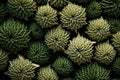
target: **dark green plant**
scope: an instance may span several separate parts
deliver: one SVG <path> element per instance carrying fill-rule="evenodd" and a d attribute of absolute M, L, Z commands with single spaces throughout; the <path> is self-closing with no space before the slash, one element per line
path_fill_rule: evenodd
<path fill-rule="evenodd" d="M 86 19 L 86 15 L 85 8 L 84 8 L 81 6 L 79 6 L 75 4 L 70 3 L 65 7 L 64 7 L 62 11 L 60 13 L 61 17 L 60 18 L 63 25 L 62 27 L 66 27 L 66 28 L 71 30 L 77 32 L 77 30 L 81 28 L 82 27 L 84 27 L 82 26 L 87 24 Z"/>
<path fill-rule="evenodd" d="M 70 38 L 69 35 L 69 33 L 60 27 L 56 27 L 58 28 L 55 28 L 49 31 L 48 32 L 45 36 L 45 41 L 49 49 L 53 50 L 54 52 L 59 51 L 64 51 L 66 46 L 67 46 L 69 38 Z"/>
<path fill-rule="evenodd" d="M 32 22 L 30 25 L 30 28 L 29 29 L 31 33 L 31 37 L 35 40 L 40 40 L 44 38 L 45 32 L 41 27 L 42 26 L 39 26 L 36 22 Z"/>
<path fill-rule="evenodd" d="M 49 66 L 45 67 L 40 68 L 39 72 L 38 73 L 37 80 L 59 80 L 59 79 L 55 71 Z"/>
<path fill-rule="evenodd" d="M 91 62 L 91 60 L 93 55 L 92 51 L 93 53 L 93 44 L 95 44 L 95 42 L 89 40 L 83 37 L 78 34 L 77 37 L 73 38 L 70 42 L 68 46 L 68 48 L 65 52 L 68 56 L 73 62 L 78 64 L 79 65 L 83 63 L 90 62 Z"/>
<path fill-rule="evenodd" d="M 52 65 L 52 66 L 57 73 L 61 75 L 69 75 L 73 70 L 73 65 L 70 60 L 64 57 L 58 57 L 54 62 Z"/>
<path fill-rule="evenodd" d="M 81 69 L 77 71 L 75 76 L 76 80 L 110 80 L 110 71 L 105 69 L 105 68 L 98 65 L 99 64 L 93 63 L 95 64 L 90 64 L 87 66 L 82 67 Z"/>
<path fill-rule="evenodd" d="M 33 16 L 37 9 L 35 8 L 37 8 L 36 3 L 35 1 L 31 0 L 8 0 L 8 7 L 9 11 L 11 14 L 11 15 L 16 17 L 20 19 L 29 20 L 31 16 Z"/>
<path fill-rule="evenodd" d="M 26 25 L 24 25 L 24 24 L 14 20 L 15 19 L 10 19 L 6 21 L 0 26 L 0 45 L 7 50 L 13 52 L 11 53 L 16 53 L 18 51 L 22 50 L 22 49 L 27 47 L 28 45 L 29 39 L 30 41 L 29 34 L 31 32 L 28 31 Z"/>
<path fill-rule="evenodd" d="M 50 55 L 46 45 L 44 43 L 38 42 L 33 43 L 31 44 L 29 49 L 26 55 L 27 58 L 33 62 L 39 64 L 45 64 L 47 61 L 48 63 L 48 61 L 50 57 Z"/>
<path fill-rule="evenodd" d="M 118 19 L 108 19 L 108 23 L 110 24 L 110 32 L 113 33 L 113 34 L 118 32 L 119 30 L 120 32 L 120 20 Z"/>
<path fill-rule="evenodd" d="M 120 1 L 118 0 L 101 0 L 101 2 L 100 3 L 103 10 L 103 14 L 104 13 L 111 17 L 111 16 L 114 17 L 119 17 L 120 16 L 119 12 L 120 14 Z"/>
<path fill-rule="evenodd" d="M 38 11 L 36 12 L 35 19 L 39 25 L 43 28 L 46 28 L 53 27 L 53 26 L 58 24 L 57 19 L 58 21 L 57 12 L 57 11 L 47 4 L 47 5 L 42 6 L 38 7 Z"/>
<path fill-rule="evenodd" d="M 119 77 L 120 75 L 120 58 L 116 58 L 113 64 L 112 65 L 112 70 L 111 68 L 112 72 L 112 75 L 117 76 Z"/>
<path fill-rule="evenodd" d="M 89 26 L 88 24 L 87 31 L 86 32 L 89 37 L 93 39 L 91 40 L 94 40 L 98 42 L 103 40 L 107 38 L 110 34 L 110 30 L 109 32 L 110 28 L 110 26 L 106 20 L 105 21 L 102 17 L 94 20 L 89 21 Z"/>
<path fill-rule="evenodd" d="M 32 63 L 32 62 L 27 59 L 26 59 L 21 56 L 19 56 L 19 57 L 15 59 L 12 61 L 10 61 L 10 65 L 7 72 L 4 74 L 6 74 L 13 80 L 32 80 L 34 78 L 35 74 L 34 71 L 35 73 L 35 69 L 39 66 Z"/>
<path fill-rule="evenodd" d="M 107 65 L 109 65 L 113 60 L 115 58 L 116 52 L 114 48 L 111 44 L 108 43 L 110 42 L 104 42 L 106 43 L 101 43 L 96 46 L 95 48 L 94 59 L 98 61 L 100 63 Z"/>
<path fill-rule="evenodd" d="M 118 52 L 120 52 L 120 31 L 118 32 L 114 34 L 113 33 L 112 39 L 112 43 L 114 47 L 115 47 Z"/>
<path fill-rule="evenodd" d="M 64 6 L 66 6 L 68 2 L 68 0 L 50 0 L 50 2 L 49 2 L 51 6 L 52 6 L 57 9 L 64 8 Z"/>
<path fill-rule="evenodd" d="M 89 19 L 93 19 L 97 18 L 101 16 L 102 10 L 100 3 L 96 1 L 92 1 L 87 7 L 86 10 L 87 18 Z"/>
<path fill-rule="evenodd" d="M 4 51 L 1 49 L 0 50 L 0 70 L 5 70 L 7 66 L 9 58 L 8 59 L 8 54 Z"/>
<path fill-rule="evenodd" d="M 1 3 L 0 4 L 0 22 L 3 22 L 1 21 L 5 18 L 7 11 L 7 6 L 5 4 Z"/>

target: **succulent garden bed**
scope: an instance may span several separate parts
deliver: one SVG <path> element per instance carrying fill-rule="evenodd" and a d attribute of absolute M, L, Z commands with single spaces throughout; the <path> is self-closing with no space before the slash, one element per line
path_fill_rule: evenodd
<path fill-rule="evenodd" d="M 5 0 L 0 2 L 0 80 L 120 80 L 120 0 Z"/>

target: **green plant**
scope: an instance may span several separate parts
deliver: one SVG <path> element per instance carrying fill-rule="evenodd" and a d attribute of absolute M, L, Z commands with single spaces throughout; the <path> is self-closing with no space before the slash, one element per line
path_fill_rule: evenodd
<path fill-rule="evenodd" d="M 32 22 L 30 25 L 29 31 L 30 29 L 32 39 L 36 40 L 40 40 L 44 38 L 45 32 L 41 27 L 42 26 L 39 26 L 36 22 Z"/>
<path fill-rule="evenodd" d="M 69 75 L 73 70 L 73 65 L 70 60 L 64 57 L 58 57 L 54 62 L 52 65 L 53 68 L 58 74 L 63 75 Z"/>
<path fill-rule="evenodd" d="M 118 52 L 120 52 L 120 31 L 116 32 L 118 33 L 113 34 L 112 39 L 112 43 L 114 47 L 115 47 Z"/>
<path fill-rule="evenodd" d="M 53 27 L 53 26 L 58 24 L 57 19 L 58 21 L 57 12 L 57 11 L 47 4 L 47 5 L 42 6 L 38 7 L 38 11 L 36 12 L 35 19 L 39 25 L 43 28 L 46 28 Z"/>
<path fill-rule="evenodd" d="M 35 69 L 39 66 L 32 63 L 32 62 L 27 59 L 26 59 L 21 56 L 19 56 L 19 57 L 15 59 L 12 61 L 10 61 L 10 65 L 7 72 L 4 74 L 6 74 L 13 80 L 32 80 L 34 78 L 35 74 L 34 71 L 35 73 Z"/>
<path fill-rule="evenodd" d="M 105 69 L 105 68 L 98 65 L 99 64 L 93 63 L 95 64 L 90 64 L 81 68 L 81 69 L 76 72 L 76 77 L 75 75 L 76 80 L 110 80 L 110 71 Z"/>
<path fill-rule="evenodd" d="M 6 15 L 7 11 L 7 6 L 5 4 L 1 3 L 0 4 L 0 22 L 2 22 L 2 21 Z"/>
<path fill-rule="evenodd" d="M 27 47 L 28 45 L 29 39 L 30 41 L 29 34 L 31 32 L 28 31 L 26 25 L 23 24 L 19 22 L 14 20 L 15 19 L 10 19 L 6 21 L 1 25 L 0 26 L 0 43 L 1 47 L 2 47 L 9 51 L 13 53 L 16 53 L 18 51 L 22 50 L 22 49 Z"/>
<path fill-rule="evenodd" d="M 81 28 L 82 27 L 84 27 L 82 26 L 87 24 L 86 19 L 86 15 L 85 8 L 84 8 L 81 6 L 79 6 L 75 4 L 70 3 L 65 7 L 64 7 L 62 11 L 60 13 L 61 17 L 60 18 L 63 25 L 62 27 L 67 27 L 67 29 L 69 29 L 73 31 L 77 32 L 77 30 Z"/>
<path fill-rule="evenodd" d="M 70 37 L 69 38 L 69 33 L 60 27 L 56 27 L 58 28 L 55 28 L 49 31 L 48 32 L 45 36 L 45 41 L 49 49 L 53 50 L 54 52 L 59 51 L 64 51 L 66 46 L 67 46 L 68 41 Z"/>
<path fill-rule="evenodd" d="M 111 71 L 112 69 L 112 73 L 114 76 L 118 76 L 119 78 L 120 74 L 120 58 L 116 58 L 113 64 L 112 63 L 112 67 Z"/>
<path fill-rule="evenodd" d="M 93 19 L 97 18 L 101 16 L 102 10 L 100 3 L 96 1 L 92 1 L 87 7 L 86 10 L 87 18 L 89 19 Z"/>
<path fill-rule="evenodd" d="M 115 58 L 116 52 L 114 48 L 111 44 L 108 43 L 110 42 L 104 42 L 106 43 L 102 43 L 98 44 L 95 48 L 95 51 L 94 56 L 95 54 L 94 59 L 96 60 L 100 63 L 107 65 L 109 65 L 113 60 Z"/>
<path fill-rule="evenodd" d="M 50 57 L 50 55 L 46 45 L 44 43 L 38 42 L 33 43 L 31 44 L 29 49 L 26 55 L 27 58 L 33 62 L 39 64 L 45 64 L 47 61 L 48 63 L 48 61 Z"/>
<path fill-rule="evenodd" d="M 52 6 L 57 9 L 64 8 L 64 6 L 66 6 L 68 2 L 68 0 L 50 0 L 50 2 L 49 2 L 51 6 Z"/>
<path fill-rule="evenodd" d="M 118 0 L 101 0 L 101 2 L 100 3 L 103 10 L 103 13 L 105 13 L 109 16 L 112 17 L 110 16 L 115 17 L 119 17 L 120 15 L 120 14 L 117 13 L 120 13 L 120 1 Z"/>
<path fill-rule="evenodd" d="M 9 58 L 8 59 L 8 54 L 4 51 L 1 49 L 0 50 L 0 70 L 5 70 L 5 69 L 7 66 Z"/>
<path fill-rule="evenodd" d="M 95 44 L 95 42 L 89 40 L 83 37 L 78 34 L 77 37 L 73 38 L 70 42 L 68 46 L 68 48 L 65 52 L 71 60 L 79 65 L 83 63 L 90 62 L 91 62 L 91 59 L 93 55 L 92 53 L 93 51 L 93 44 Z"/>
<path fill-rule="evenodd" d="M 105 21 L 102 17 L 94 20 L 89 21 L 89 26 L 88 24 L 87 31 L 86 32 L 89 37 L 93 39 L 91 40 L 94 40 L 98 42 L 103 40 L 107 38 L 110 34 L 110 30 L 109 32 L 110 28 L 110 26 L 106 20 Z"/>
<path fill-rule="evenodd" d="M 59 80 L 59 79 L 55 71 L 49 66 L 45 67 L 40 68 L 40 69 L 38 73 L 38 78 L 36 79 L 41 80 Z"/>
<path fill-rule="evenodd" d="M 31 16 L 33 16 L 37 9 L 35 8 L 37 8 L 36 3 L 35 1 L 31 0 L 8 0 L 8 7 L 9 11 L 11 14 L 11 15 L 16 17 L 20 19 L 29 20 Z"/>
<path fill-rule="evenodd" d="M 118 32 L 119 30 L 120 32 L 120 20 L 118 19 L 108 19 L 108 23 L 110 24 L 110 32 L 113 34 Z"/>
<path fill-rule="evenodd" d="M 75 80 L 72 78 L 69 77 L 61 79 L 62 80 Z"/>

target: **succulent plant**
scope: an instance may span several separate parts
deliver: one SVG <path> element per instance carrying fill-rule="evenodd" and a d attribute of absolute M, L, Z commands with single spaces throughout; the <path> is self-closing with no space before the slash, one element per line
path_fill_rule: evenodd
<path fill-rule="evenodd" d="M 98 65 L 99 64 L 93 63 L 95 64 L 90 64 L 81 68 L 81 69 L 76 72 L 76 77 L 75 75 L 76 80 L 110 80 L 110 71 L 105 69 L 105 68 Z"/>
<path fill-rule="evenodd" d="M 64 57 L 58 57 L 54 62 L 52 65 L 53 68 L 58 74 L 63 75 L 69 75 L 73 70 L 73 65 L 70 60 Z"/>
<path fill-rule="evenodd" d="M 47 5 L 42 6 L 38 7 L 38 11 L 36 13 L 35 19 L 39 25 L 43 28 L 46 28 L 53 27 L 53 26 L 58 24 L 57 19 L 58 21 L 57 15 L 57 11 L 47 4 Z"/>
<path fill-rule="evenodd" d="M 11 14 L 11 15 L 16 17 L 20 19 L 29 20 L 31 16 L 33 16 L 37 9 L 36 2 L 32 0 L 8 0 L 8 7 L 9 11 Z"/>
<path fill-rule="evenodd" d="M 34 78 L 35 74 L 34 71 L 35 73 L 35 69 L 39 66 L 32 63 L 32 62 L 27 59 L 26 59 L 21 56 L 19 56 L 19 57 L 15 59 L 12 61 L 10 61 L 10 65 L 7 72 L 4 74 L 6 74 L 13 80 L 32 80 Z"/>
<path fill-rule="evenodd" d="M 89 21 L 89 26 L 88 24 L 87 31 L 86 32 L 89 37 L 93 39 L 91 40 L 94 40 L 98 42 L 103 40 L 107 38 L 110 34 L 110 30 L 109 32 L 110 28 L 110 26 L 106 20 L 105 21 L 102 17 L 94 20 Z"/>
<path fill-rule="evenodd" d="M 1 3 L 0 4 L 0 22 L 3 22 L 1 21 L 5 18 L 7 11 L 7 6 L 5 4 Z"/>
<path fill-rule="evenodd" d="M 48 32 L 45 36 L 45 41 L 49 49 L 53 50 L 54 52 L 59 51 L 64 51 L 66 46 L 67 46 L 68 41 L 70 37 L 69 38 L 69 33 L 60 27 L 56 27 L 58 28 L 55 28 L 49 31 Z"/>
<path fill-rule="evenodd" d="M 93 55 L 92 51 L 93 53 L 93 44 L 95 44 L 95 42 L 89 40 L 83 37 L 78 34 L 77 37 L 73 38 L 70 42 L 68 46 L 68 48 L 65 52 L 68 56 L 73 62 L 78 64 L 79 65 L 83 63 L 90 62 L 91 62 L 91 59 Z"/>
<path fill-rule="evenodd" d="M 114 47 L 115 47 L 118 52 L 120 52 L 120 31 L 118 32 L 114 34 L 113 33 L 112 43 Z"/>
<path fill-rule="evenodd" d="M 120 58 L 116 58 L 113 64 L 112 65 L 112 70 L 111 68 L 112 72 L 112 75 L 117 76 L 119 77 L 120 75 Z"/>
<path fill-rule="evenodd" d="M 96 1 L 92 1 L 87 7 L 86 10 L 87 18 L 89 19 L 93 19 L 97 18 L 101 16 L 102 10 L 100 3 Z"/>
<path fill-rule="evenodd" d="M 120 31 L 120 19 L 108 19 L 108 23 L 110 24 L 110 32 L 114 34 L 115 33 L 119 31 Z"/>
<path fill-rule="evenodd" d="M 1 47 L 2 47 L 9 51 L 13 53 L 16 53 L 18 51 L 22 50 L 22 49 L 27 47 L 28 45 L 29 39 L 30 41 L 29 37 L 29 33 L 30 33 L 27 29 L 26 25 L 24 25 L 24 24 L 14 20 L 15 19 L 10 19 L 6 21 L 0 26 L 0 43 Z"/>
<path fill-rule="evenodd" d="M 110 42 L 103 42 L 105 43 L 101 43 L 95 47 L 95 51 L 94 56 L 95 54 L 94 59 L 96 60 L 100 63 L 107 65 L 109 65 L 113 60 L 115 58 L 116 52 L 114 48 L 111 44 L 108 43 Z"/>
<path fill-rule="evenodd" d="M 55 71 L 49 66 L 45 67 L 40 68 L 40 69 L 38 73 L 38 79 L 36 80 L 59 80 L 59 79 Z"/>
<path fill-rule="evenodd" d="M 52 6 L 57 9 L 64 8 L 64 6 L 66 6 L 68 2 L 68 0 L 50 0 L 50 2 L 49 2 L 51 6 Z"/>
<path fill-rule="evenodd" d="M 0 50 L 0 70 L 5 70 L 5 69 L 7 66 L 9 58 L 8 60 L 8 54 L 4 51 L 1 49 Z"/>
<path fill-rule="evenodd" d="M 75 4 L 70 3 L 65 7 L 64 7 L 62 11 L 60 13 L 61 17 L 60 18 L 64 28 L 65 26 L 66 28 L 71 30 L 77 32 L 77 30 L 81 28 L 82 27 L 84 27 L 82 26 L 87 24 L 86 19 L 86 15 L 85 8 L 84 8 L 81 6 L 79 6 Z"/>
<path fill-rule="evenodd" d="M 36 22 L 32 22 L 30 25 L 29 31 L 30 29 L 31 33 L 31 37 L 35 40 L 39 40 L 43 39 L 45 34 L 44 29 L 41 28 Z"/>
<path fill-rule="evenodd" d="M 46 45 L 44 43 L 40 42 L 36 42 L 31 44 L 29 49 L 26 55 L 27 58 L 33 62 L 39 64 L 45 64 L 47 61 L 48 63 L 48 61 L 50 57 L 50 55 Z"/>
<path fill-rule="evenodd" d="M 118 0 L 101 0 L 101 2 L 100 3 L 104 13 L 111 17 L 111 16 L 114 17 L 119 17 L 120 16 L 119 12 L 120 14 L 120 1 Z"/>

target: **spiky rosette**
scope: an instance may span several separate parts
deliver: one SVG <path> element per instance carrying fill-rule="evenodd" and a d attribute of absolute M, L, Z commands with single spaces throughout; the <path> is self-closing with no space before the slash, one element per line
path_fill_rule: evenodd
<path fill-rule="evenodd" d="M 81 69 L 76 72 L 76 77 L 75 75 L 76 80 L 110 80 L 110 71 L 105 69 L 105 68 L 98 65 L 99 64 L 93 63 L 95 64 L 90 64 L 81 68 Z"/>
<path fill-rule="evenodd" d="M 38 73 L 38 80 L 59 80 L 59 79 L 55 71 L 49 66 L 41 68 L 40 69 Z"/>
<path fill-rule="evenodd" d="M 30 17 L 33 16 L 36 10 L 37 6 L 36 7 L 36 2 L 32 0 L 8 0 L 8 7 L 9 11 L 11 14 L 11 15 L 16 17 L 20 19 L 29 20 Z"/>
<path fill-rule="evenodd" d="M 118 76 L 119 78 L 120 74 L 120 58 L 116 58 L 116 59 L 112 65 L 112 69 L 110 70 L 112 70 L 112 74 L 115 76 Z"/>
<path fill-rule="evenodd" d="M 4 70 L 7 66 L 8 62 L 8 54 L 4 51 L 1 49 L 0 50 L 0 70 Z"/>
<path fill-rule="evenodd" d="M 31 37 L 35 40 L 39 40 L 44 38 L 45 33 L 43 29 L 35 22 L 33 22 L 30 24 L 30 28 L 29 29 L 31 33 Z"/>
<path fill-rule="evenodd" d="M 69 38 L 69 33 L 60 27 L 56 27 L 58 28 L 55 28 L 49 31 L 48 32 L 45 36 L 45 41 L 49 49 L 53 50 L 54 52 L 59 51 L 64 51 L 66 46 L 67 46 L 67 45 Z"/>
<path fill-rule="evenodd" d="M 101 16 L 102 11 L 100 3 L 96 1 L 92 1 L 87 7 L 86 9 L 86 13 L 88 18 L 91 19 L 97 18 Z"/>
<path fill-rule="evenodd" d="M 58 57 L 54 62 L 52 65 L 52 66 L 57 73 L 61 75 L 69 75 L 73 70 L 73 63 L 72 65 L 71 61 L 64 57 Z"/>
<path fill-rule="evenodd" d="M 104 13 L 105 13 L 109 16 L 112 17 L 110 16 L 115 17 L 119 17 L 120 16 L 119 12 L 120 14 L 120 1 L 118 0 L 102 0 L 101 3 L 102 8 Z"/>
<path fill-rule="evenodd" d="M 77 32 L 77 30 L 81 28 L 82 27 L 84 27 L 82 26 L 87 24 L 86 19 L 86 15 L 85 8 L 84 8 L 81 6 L 79 6 L 75 4 L 70 3 L 65 7 L 64 8 L 60 13 L 61 17 L 60 16 L 61 20 L 61 21 L 63 25 L 63 27 L 67 27 L 67 29 L 69 29 L 73 31 Z"/>
<path fill-rule="evenodd" d="M 10 19 L 6 21 L 3 23 L 4 24 L 0 26 L 0 43 L 1 47 L 5 48 L 7 50 L 13 52 L 11 53 L 16 53 L 18 51 L 22 50 L 22 49 L 27 47 L 28 45 L 29 39 L 30 41 L 29 36 L 29 31 L 27 29 L 26 25 L 23 24 L 19 22 L 14 20 L 15 19 Z"/>
<path fill-rule="evenodd" d="M 32 62 L 27 59 L 26 59 L 21 56 L 19 56 L 19 57 L 15 59 L 12 61 L 10 61 L 10 65 L 7 72 L 5 73 L 13 80 L 32 80 L 35 75 L 35 73 L 34 73 L 36 68 L 39 66 L 32 63 Z"/>
<path fill-rule="evenodd" d="M 63 7 L 67 5 L 68 1 L 69 0 L 50 0 L 50 5 L 57 9 L 63 8 Z"/>
<path fill-rule="evenodd" d="M 119 31 L 120 31 L 120 19 L 108 19 L 108 23 L 110 24 L 110 32 L 114 34 L 115 33 Z"/>
<path fill-rule="evenodd" d="M 115 58 L 116 52 L 114 49 L 114 47 L 110 44 L 108 43 L 110 42 L 104 42 L 106 43 L 101 43 L 94 48 L 96 48 L 95 51 L 94 55 L 95 53 L 94 59 L 98 61 L 100 63 L 107 65 L 109 65 L 113 60 Z"/>
<path fill-rule="evenodd" d="M 87 31 L 86 32 L 90 38 L 91 38 L 96 41 L 98 41 L 98 42 L 103 40 L 107 38 L 110 34 L 110 30 L 109 32 L 110 28 L 110 26 L 106 20 L 105 21 L 102 17 L 91 21 L 89 21 L 89 26 L 87 27 Z"/>
<path fill-rule="evenodd" d="M 36 14 L 35 19 L 39 25 L 43 28 L 46 28 L 53 27 L 53 26 L 58 24 L 57 19 L 58 21 L 57 15 L 57 11 L 47 4 L 47 5 L 42 6 L 38 7 L 38 10 Z"/>
<path fill-rule="evenodd" d="M 47 61 L 48 63 L 48 61 L 50 57 L 50 55 L 46 45 L 44 43 L 36 42 L 37 43 L 33 43 L 31 44 L 26 56 L 27 56 L 27 58 L 31 60 L 33 62 L 39 64 L 45 64 Z"/>
<path fill-rule="evenodd" d="M 0 4 L 0 22 L 5 18 L 7 11 L 7 6 L 5 4 L 1 3 Z"/>
<path fill-rule="evenodd" d="M 92 53 L 93 51 L 93 44 L 96 42 L 93 42 L 83 37 L 78 34 L 78 36 L 72 39 L 74 40 L 71 40 L 69 46 L 68 44 L 68 48 L 65 52 L 71 60 L 79 65 L 83 63 L 90 62 L 93 55 Z"/>
<path fill-rule="evenodd" d="M 113 34 L 112 42 L 113 46 L 117 49 L 118 52 L 120 52 L 120 31 L 115 34 Z"/>

